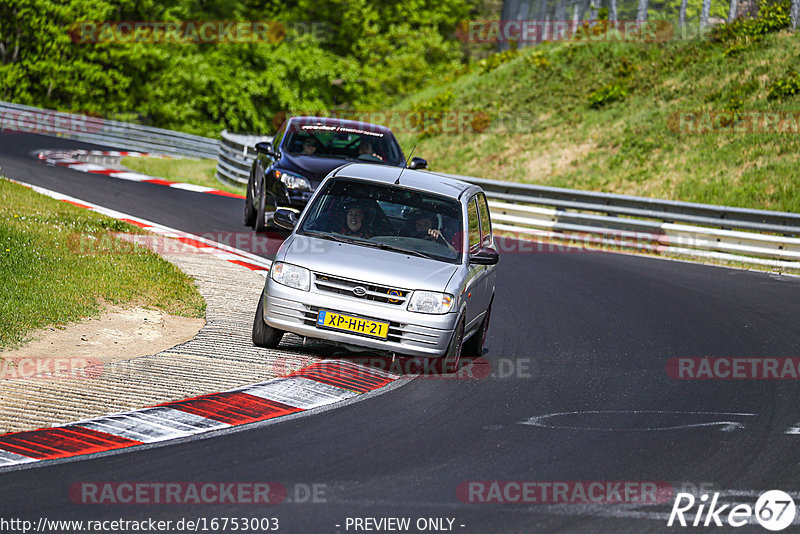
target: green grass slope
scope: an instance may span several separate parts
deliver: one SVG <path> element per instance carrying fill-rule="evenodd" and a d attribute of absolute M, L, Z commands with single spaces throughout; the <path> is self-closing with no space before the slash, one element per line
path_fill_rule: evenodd
<path fill-rule="evenodd" d="M 402 133 L 398 136 L 405 147 L 417 145 L 415 154 L 429 160 L 433 170 L 511 181 L 774 210 L 800 211 L 800 79 L 800 34 L 783 29 L 786 18 L 779 5 L 766 15 L 784 17 L 772 26 L 757 20 L 719 29 L 700 39 L 659 43 L 611 42 L 555 42 L 491 57 L 460 75 L 396 104 L 398 110 L 440 109 L 455 112 L 485 111 L 494 122 L 484 133 Z M 687 112 L 719 121 L 715 132 L 700 133 L 687 132 Z M 510 124 L 509 131 L 496 131 L 498 118 Z"/>
<path fill-rule="evenodd" d="M 100 313 L 104 303 L 156 307 L 170 313 L 193 317 L 204 317 L 205 302 L 197 290 L 192 279 L 173 265 L 147 249 L 119 240 L 115 233 L 143 233 L 139 228 L 103 215 L 40 195 L 26 188 L 0 178 L 0 308 L 0 349 L 16 346 L 26 341 L 31 331 L 48 326 L 61 325 Z"/>

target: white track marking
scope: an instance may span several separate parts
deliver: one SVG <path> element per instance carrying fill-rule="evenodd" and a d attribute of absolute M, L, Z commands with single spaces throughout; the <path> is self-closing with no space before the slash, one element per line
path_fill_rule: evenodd
<path fill-rule="evenodd" d="M 238 391 L 306 410 L 340 401 L 358 395 L 355 392 L 301 377 L 284 377 L 271 380 L 263 384 L 242 389 Z"/>
<path fill-rule="evenodd" d="M 744 428 L 744 424 L 739 421 L 730 421 L 730 420 L 643 427 L 630 428 L 618 427 L 572 426 L 544 422 L 553 418 L 589 415 L 639 415 L 644 414 L 682 416 L 717 416 L 754 417 L 755 413 L 723 412 L 686 411 L 654 411 L 642 410 L 620 411 L 601 411 L 592 410 L 588 411 L 581 411 L 561 412 L 534 416 L 518 424 L 544 428 L 570 430 L 617 431 L 659 431 L 718 426 L 722 432 L 729 432 Z"/>
<path fill-rule="evenodd" d="M 167 407 L 155 407 L 132 412 L 118 414 L 77 422 L 79 426 L 133 440 L 150 443 L 178 438 L 231 426 L 231 425 Z"/>
<path fill-rule="evenodd" d="M 21 464 L 26 463 L 37 461 L 36 459 L 3 450 L 0 450 L 0 466 Z"/>
<path fill-rule="evenodd" d="M 206 238 L 167 227 L 151 221 L 127 214 L 44 188 L 11 179 L 4 178 L 8 181 L 27 187 L 36 192 L 54 199 L 77 203 L 86 206 L 94 211 L 116 219 L 128 219 L 143 225 L 145 230 L 167 237 L 178 237 L 189 238 L 205 244 L 211 249 L 215 250 L 214 254 L 231 254 L 232 256 L 224 258 L 228 260 L 233 259 L 253 264 L 264 269 L 256 272 L 265 276 L 272 262 L 265 258 Z M 195 247 L 201 250 L 208 250 L 203 247 Z"/>

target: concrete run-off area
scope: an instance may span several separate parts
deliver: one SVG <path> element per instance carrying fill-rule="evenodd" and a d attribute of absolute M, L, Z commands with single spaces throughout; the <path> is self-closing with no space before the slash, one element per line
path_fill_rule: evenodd
<path fill-rule="evenodd" d="M 22 377 L 0 380 L 0 433 L 16 432 L 58 425 L 115 412 L 124 411 L 231 389 L 283 376 L 315 362 L 326 354 L 323 346 L 303 346 L 300 338 L 287 335 L 278 350 L 258 349 L 251 342 L 251 326 L 264 279 L 264 275 L 206 253 L 197 251 L 162 255 L 196 280 L 199 292 L 207 301 L 206 323 L 192 339 L 156 353 L 110 362 L 100 358 L 87 357 L 82 369 L 50 369 L 45 366 L 42 372 Z M 68 355 L 42 354 L 41 358 L 57 359 Z"/>

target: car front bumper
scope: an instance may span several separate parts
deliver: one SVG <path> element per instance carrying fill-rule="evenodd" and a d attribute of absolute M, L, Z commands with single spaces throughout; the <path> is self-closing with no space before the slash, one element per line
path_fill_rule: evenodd
<path fill-rule="evenodd" d="M 264 301 L 264 320 L 270 327 L 304 336 L 344 345 L 411 356 L 438 357 L 445 354 L 455 330 L 458 314 L 450 313 L 439 315 L 414 313 L 406 310 L 404 305 L 393 305 L 316 291 L 303 291 L 287 287 L 268 279 L 261 297 Z M 335 312 L 366 319 L 390 323 L 387 340 L 374 338 L 348 332 L 320 328 L 316 326 L 319 310 Z"/>
<path fill-rule="evenodd" d="M 284 189 L 284 198 L 281 207 L 290 207 L 302 211 L 310 199 L 313 194 L 313 191 L 302 190 Z"/>

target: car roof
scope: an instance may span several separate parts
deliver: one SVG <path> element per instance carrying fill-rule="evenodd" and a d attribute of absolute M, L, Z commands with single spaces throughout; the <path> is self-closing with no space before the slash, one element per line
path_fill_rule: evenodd
<path fill-rule="evenodd" d="M 383 134 L 393 136 L 391 130 L 384 126 L 376 124 L 353 120 L 344 119 L 329 117 L 299 116 L 288 118 L 288 120 L 292 125 L 299 123 L 305 125 L 313 125 L 338 126 L 355 130 L 364 130 Z"/>
<path fill-rule="evenodd" d="M 369 180 L 389 184 L 395 183 L 400 175 L 399 185 L 457 199 L 466 191 L 473 188 L 477 191 L 479 187 L 469 183 L 435 173 L 376 164 L 352 163 L 340 167 L 335 173 L 335 177 L 342 177 Z"/>

